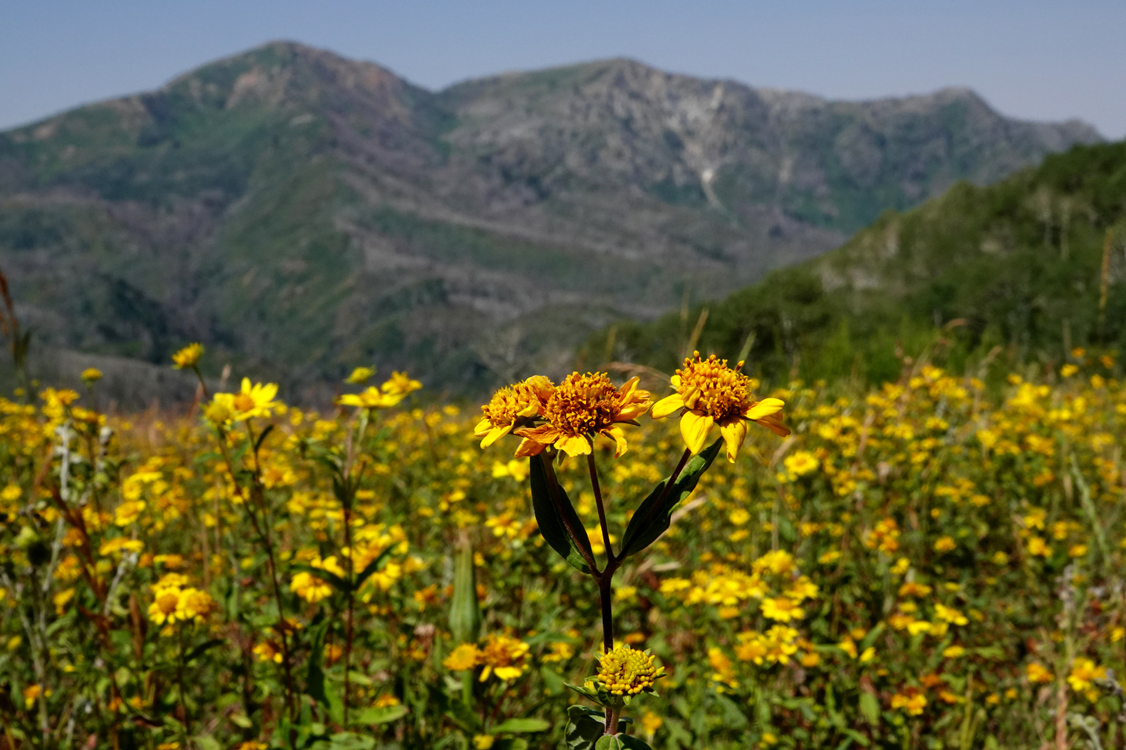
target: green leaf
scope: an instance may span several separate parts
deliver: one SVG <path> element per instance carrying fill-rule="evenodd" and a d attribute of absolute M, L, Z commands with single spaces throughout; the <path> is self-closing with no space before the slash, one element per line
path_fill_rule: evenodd
<path fill-rule="evenodd" d="M 334 723 L 340 726 L 344 725 L 343 701 L 335 686 L 331 684 L 326 684 L 324 692 L 327 700 L 327 706 L 328 712 Z"/>
<path fill-rule="evenodd" d="M 569 683 L 564 682 L 563 684 L 568 688 L 594 702 L 601 702 L 596 691 L 593 690 L 584 686 L 579 686 Z"/>
<path fill-rule="evenodd" d="M 550 695 L 557 695 L 563 692 L 564 688 L 564 682 L 561 676 L 547 666 L 543 666 L 540 671 L 545 690 Z"/>
<path fill-rule="evenodd" d="M 543 462 L 549 459 L 539 456 L 531 456 L 530 460 L 530 482 L 534 512 L 541 534 L 551 547 L 571 565 L 584 573 L 591 572 L 585 559 L 594 559 L 586 531 L 563 487 L 550 481 Z M 567 522 L 580 538 L 576 542 L 567 531 Z M 558 499 L 563 515 L 561 516 L 552 494 Z M 578 544 L 584 545 L 581 550 Z"/>
<path fill-rule="evenodd" d="M 349 587 L 347 582 L 338 576 L 328 571 L 305 564 L 301 563 L 295 563 L 290 566 L 290 571 L 301 571 L 309 573 L 320 579 L 329 583 L 340 591 L 346 593 Z"/>
<path fill-rule="evenodd" d="M 369 708 L 355 713 L 352 720 L 352 724 L 375 725 L 379 725 L 389 723 L 397 720 L 409 713 L 408 707 L 401 705 L 396 705 L 377 708 Z"/>
<path fill-rule="evenodd" d="M 859 653 L 874 645 L 879 636 L 884 632 L 886 623 L 881 621 L 867 633 L 865 637 L 858 646 Z"/>
<path fill-rule="evenodd" d="M 209 735 L 199 735 L 192 738 L 192 740 L 200 750 L 222 750 L 222 747 L 218 741 L 213 737 Z"/>
<path fill-rule="evenodd" d="M 520 733 L 541 732 L 550 729 L 550 723 L 542 719 L 530 718 L 513 718 L 505 721 L 499 725 L 492 728 L 491 733 L 499 734 L 502 733 Z"/>
<path fill-rule="evenodd" d="M 861 712 L 868 724 L 874 727 L 878 726 L 880 717 L 880 706 L 877 699 L 873 694 L 866 692 L 861 692 L 859 699 L 859 707 Z"/>
<path fill-rule="evenodd" d="M 653 750 L 649 745 L 637 738 L 629 735 L 621 734 L 605 735 L 598 740 L 594 746 L 595 750 Z"/>
<path fill-rule="evenodd" d="M 582 706 L 569 706 L 568 711 L 568 721 L 565 731 L 565 738 L 567 746 L 570 750 L 592 750 L 604 731 L 605 715 L 601 712 L 594 709 Z"/>
<path fill-rule="evenodd" d="M 477 594 L 473 548 L 469 541 L 465 539 L 455 561 L 454 580 L 449 617 L 449 627 L 456 643 L 475 643 L 479 638 L 482 619 Z"/>
<path fill-rule="evenodd" d="M 497 741 L 492 747 L 496 750 L 528 750 L 528 742 L 521 738 L 505 738 Z"/>
<path fill-rule="evenodd" d="M 254 446 L 254 453 L 257 454 L 266 438 L 274 429 L 274 425 L 270 423 L 262 432 L 257 439 Z"/>
<path fill-rule="evenodd" d="M 695 488 L 704 472 L 708 469 L 724 444 L 721 437 L 702 452 L 689 460 L 669 492 L 665 494 L 664 490 L 671 477 L 662 480 L 642 502 L 630 520 L 623 538 L 621 557 L 625 557 L 641 551 L 658 539 L 670 526 L 672 512 Z"/>
<path fill-rule="evenodd" d="M 451 720 L 465 731 L 475 734 L 479 733 L 480 723 L 480 718 L 471 708 L 461 701 L 456 700 L 451 702 L 450 707 L 446 714 Z"/>
<path fill-rule="evenodd" d="M 383 551 L 362 570 L 355 580 L 354 587 L 358 590 L 369 577 L 382 568 L 393 551 L 399 545 L 393 544 Z"/>
<path fill-rule="evenodd" d="M 185 662 L 190 662 L 207 651 L 214 647 L 225 643 L 225 639 L 211 639 L 191 649 L 184 657 Z"/>
<path fill-rule="evenodd" d="M 325 691 L 325 677 L 323 669 L 323 659 L 324 643 L 329 621 L 322 618 L 321 622 L 313 624 L 309 630 L 311 641 L 311 649 L 308 661 L 306 688 L 306 693 L 313 698 L 324 705 L 328 705 L 329 701 Z"/>
<path fill-rule="evenodd" d="M 372 750 L 375 745 L 375 739 L 368 736 L 347 732 L 341 732 L 331 736 L 328 745 L 333 750 Z"/>

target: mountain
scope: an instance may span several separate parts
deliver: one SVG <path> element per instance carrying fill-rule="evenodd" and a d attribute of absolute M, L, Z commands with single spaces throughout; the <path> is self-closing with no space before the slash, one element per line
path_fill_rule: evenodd
<path fill-rule="evenodd" d="M 1126 142 L 1075 147 L 995 184 L 984 187 L 961 181 L 941 196 L 907 212 L 888 212 L 837 250 L 792 267 L 771 272 L 762 280 L 723 299 L 647 323 L 621 323 L 593 337 L 586 347 L 588 360 L 614 359 L 647 364 L 670 372 L 690 347 L 748 360 L 749 369 L 779 380 L 795 373 L 810 379 L 856 374 L 874 381 L 894 380 L 901 371 L 896 349 L 913 356 L 934 345 L 942 328 L 943 355 L 954 368 L 987 362 L 1059 365 L 1076 346 L 1126 351 Z M 693 342 L 691 331 L 703 317 Z"/>
<path fill-rule="evenodd" d="M 613 60 L 471 81 L 437 92 L 422 90 L 381 67 L 289 42 L 278 42 L 199 68 L 154 92 L 93 104 L 0 135 L 0 266 L 11 280 L 18 311 L 40 347 L 162 362 L 186 340 L 203 340 L 215 354 L 208 362 L 284 382 L 292 397 L 313 396 L 358 363 L 409 368 L 431 386 L 468 393 L 534 368 L 560 370 L 590 331 L 621 318 L 651 319 L 685 299 L 714 298 L 758 279 L 767 271 L 824 253 L 888 208 L 901 210 L 936 195 L 960 179 L 987 183 L 1076 143 L 1097 142 L 1097 133 L 1084 123 L 1033 124 L 1003 118 L 969 90 L 949 89 L 931 95 L 865 102 L 833 102 L 802 94 L 664 73 L 630 60 Z"/>

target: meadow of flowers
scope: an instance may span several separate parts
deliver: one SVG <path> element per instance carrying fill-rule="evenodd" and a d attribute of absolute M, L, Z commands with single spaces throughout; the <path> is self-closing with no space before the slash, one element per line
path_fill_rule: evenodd
<path fill-rule="evenodd" d="M 538 456 L 516 437 L 483 422 L 479 407 L 432 403 L 405 374 L 370 387 L 361 368 L 335 409 L 320 414 L 281 404 L 274 386 L 246 381 L 230 393 L 203 394 L 191 414 L 110 417 L 98 412 L 97 372 L 85 373 L 86 393 L 46 388 L 0 401 L 0 746 L 59 748 L 463 748 L 632 747 L 633 736 L 655 748 L 830 747 L 972 748 L 1111 747 L 1122 743 L 1122 694 L 1114 678 L 1126 665 L 1124 441 L 1126 393 L 1112 358 L 1076 350 L 1062 367 L 982 380 L 907 361 L 900 381 L 867 390 L 854 385 L 793 383 L 761 394 L 786 403 L 772 429 L 750 429 L 733 463 L 722 453 L 672 515 L 672 526 L 643 553 L 624 560 L 613 581 L 615 642 L 633 647 L 603 658 L 599 591 L 539 534 L 528 482 Z M 694 428 L 625 408 L 622 421 L 589 441 L 598 463 L 608 533 L 604 537 L 581 446 L 562 442 L 554 470 L 585 527 L 594 556 L 619 543 L 639 499 L 675 467 Z M 630 737 L 613 746 L 574 730 L 598 689 L 635 697 L 621 712 Z M 643 382 L 655 404 L 673 392 L 666 381 Z M 188 348 L 176 364 L 194 368 L 203 352 Z"/>

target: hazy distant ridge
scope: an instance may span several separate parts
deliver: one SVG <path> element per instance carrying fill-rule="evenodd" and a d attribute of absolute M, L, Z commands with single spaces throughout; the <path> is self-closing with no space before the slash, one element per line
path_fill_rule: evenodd
<path fill-rule="evenodd" d="M 1089 125 L 1024 123 L 1001 117 L 972 92 L 952 88 L 926 96 L 859 102 L 833 102 L 802 94 L 668 74 L 624 59 L 468 81 L 436 93 L 413 86 L 382 67 L 282 41 L 202 67 L 151 93 L 94 104 L 0 135 L 0 264 L 12 279 L 22 316 L 50 346 L 161 361 L 184 340 L 203 339 L 223 359 L 299 386 L 339 375 L 358 362 L 410 367 L 432 384 L 472 390 L 530 365 L 553 367 L 591 329 L 620 316 L 651 317 L 680 302 L 687 285 L 695 296 L 716 296 L 753 281 L 767 270 L 824 252 L 889 208 L 906 209 L 962 179 L 991 182 L 1054 151 L 1099 140 Z"/>

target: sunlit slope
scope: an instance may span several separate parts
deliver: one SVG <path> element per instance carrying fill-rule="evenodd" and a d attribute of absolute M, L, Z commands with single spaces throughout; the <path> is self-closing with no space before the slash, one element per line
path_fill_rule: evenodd
<path fill-rule="evenodd" d="M 889 212 L 837 250 L 796 267 L 771 273 L 762 281 L 709 306 L 698 347 L 734 355 L 747 350 L 752 366 L 777 375 L 796 366 L 811 377 L 856 371 L 877 378 L 894 374 L 898 365 L 890 355 L 894 339 L 913 349 L 932 339 L 935 327 L 949 327 L 957 357 L 975 351 L 982 355 L 997 346 L 1016 359 L 1058 359 L 1072 346 L 1091 344 L 1121 345 L 1126 334 L 1126 226 L 1126 143 L 1075 148 L 992 186 L 980 187 L 961 182 L 939 198 L 905 213 Z M 629 359 L 671 368 L 704 308 L 670 315 L 650 325 L 620 325 L 596 338 L 588 347 L 590 357 Z"/>

